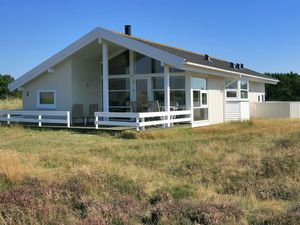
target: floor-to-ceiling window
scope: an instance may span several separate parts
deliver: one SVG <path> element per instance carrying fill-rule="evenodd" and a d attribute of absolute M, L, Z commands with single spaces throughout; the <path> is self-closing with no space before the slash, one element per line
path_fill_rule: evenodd
<path fill-rule="evenodd" d="M 129 52 L 130 51 L 126 50 L 114 57 L 109 60 L 109 110 L 112 112 L 124 112 L 129 111 L 130 107 L 130 77 L 129 72 L 130 74 L 129 65 Z"/>
<path fill-rule="evenodd" d="M 135 68 L 134 70 L 136 79 L 147 79 L 148 84 L 151 91 L 151 93 L 148 93 L 149 100 L 156 100 L 159 102 L 160 106 L 164 106 L 164 95 L 165 97 L 164 88 L 164 68 L 161 62 L 152 58 L 146 56 L 139 53 L 135 53 Z M 174 68 L 170 68 L 170 100 L 171 106 L 177 109 L 186 107 L 186 102 L 185 95 L 186 97 L 185 80 L 184 71 Z"/>
<path fill-rule="evenodd" d="M 157 100 L 163 109 L 164 103 L 164 68 L 161 62 L 147 56 L 137 53 L 133 53 L 133 71 L 132 78 L 131 80 L 130 67 L 130 59 L 128 50 L 125 50 L 109 60 L 109 108 L 111 112 L 125 112 L 130 110 L 131 101 L 136 101 L 136 105 L 140 104 L 145 107 L 148 103 L 148 101 Z M 186 95 L 184 71 L 170 67 L 170 99 L 171 107 L 178 109 L 185 109 L 186 105 Z"/>
<path fill-rule="evenodd" d="M 193 99 L 193 120 L 196 121 L 207 121 L 208 119 L 208 100 L 207 83 L 207 79 L 203 78 L 196 77 L 192 77 L 192 81 Z"/>

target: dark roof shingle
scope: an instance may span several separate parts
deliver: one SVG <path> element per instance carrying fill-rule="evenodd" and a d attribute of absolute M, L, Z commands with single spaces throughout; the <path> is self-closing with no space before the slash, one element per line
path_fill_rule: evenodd
<path fill-rule="evenodd" d="M 210 60 L 205 59 L 205 55 L 200 54 L 185 50 L 170 46 L 150 41 L 146 40 L 133 36 L 131 36 L 119 33 L 120 34 L 128 38 L 130 38 L 148 45 L 159 49 L 175 55 L 179 57 L 183 58 L 188 62 L 194 63 L 202 65 L 209 66 L 217 68 L 231 71 L 244 73 L 246 74 L 264 78 L 271 79 L 275 81 L 277 81 L 277 79 L 267 75 L 251 70 L 247 68 L 242 69 L 236 69 L 231 67 L 230 62 L 218 59 L 211 57 Z"/>

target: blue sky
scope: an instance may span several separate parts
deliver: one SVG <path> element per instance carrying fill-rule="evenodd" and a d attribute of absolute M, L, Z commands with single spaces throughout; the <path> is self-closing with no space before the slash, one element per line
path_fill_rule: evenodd
<path fill-rule="evenodd" d="M 217 0 L 204 1 L 162 0 L 141 1 L 135 0 L 109 1 L 75 0 L 71 1 L 55 0 L 48 1 L 34 0 L 0 0 L 0 74 L 11 74 L 18 77 L 82 36 L 97 26 L 122 32 L 124 24 L 131 24 L 133 34 L 143 38 L 210 55 L 225 60 L 244 63 L 246 67 L 262 72 L 288 72 L 292 71 L 300 73 L 300 1 L 294 0 Z"/>

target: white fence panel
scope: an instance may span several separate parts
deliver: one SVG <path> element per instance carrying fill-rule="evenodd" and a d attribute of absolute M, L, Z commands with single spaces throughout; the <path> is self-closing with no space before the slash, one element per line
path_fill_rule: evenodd
<path fill-rule="evenodd" d="M 0 121 L 5 122 L 8 124 L 12 123 L 10 122 L 31 123 L 37 123 L 39 127 L 46 123 L 51 124 L 66 124 L 68 128 L 69 127 L 70 127 L 71 120 L 70 115 L 70 111 L 28 111 L 8 110 L 0 110 Z"/>
<path fill-rule="evenodd" d="M 300 102 L 291 102 L 290 105 L 290 118 L 300 118 Z"/>
<path fill-rule="evenodd" d="M 300 118 L 300 102 L 277 102 L 274 101 L 270 102 L 264 102 L 250 103 L 250 112 L 251 118 Z"/>
<path fill-rule="evenodd" d="M 167 126 L 172 125 L 175 123 L 186 123 L 192 121 L 191 114 L 191 110 L 184 110 L 180 111 L 160 112 L 131 113 L 121 113 L 105 112 L 107 113 L 101 112 L 95 112 L 95 126 L 98 130 L 99 125 L 110 126 L 117 126 L 136 127 L 138 131 L 140 129 L 144 130 L 145 127 L 148 126 L 162 125 Z M 123 119 L 128 119 L 128 121 L 120 121 L 121 117 Z M 108 118 L 108 120 L 103 120 L 103 118 Z M 113 118 L 113 120 L 109 119 Z"/>

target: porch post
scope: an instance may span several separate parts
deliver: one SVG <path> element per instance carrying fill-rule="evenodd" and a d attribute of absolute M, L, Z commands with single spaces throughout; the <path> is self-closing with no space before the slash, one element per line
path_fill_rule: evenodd
<path fill-rule="evenodd" d="M 170 127 L 170 95 L 170 74 L 169 67 L 168 65 L 164 65 L 164 99 L 165 107 L 165 111 L 168 112 L 167 119 L 167 127 Z"/>
<path fill-rule="evenodd" d="M 108 86 L 108 72 L 109 74 L 108 67 L 108 48 L 107 44 L 102 42 L 102 63 L 103 67 L 102 72 L 102 77 L 103 95 L 103 112 L 109 112 L 109 103 Z M 103 118 L 104 121 L 108 121 L 108 118 Z"/>
<path fill-rule="evenodd" d="M 129 50 L 129 65 L 130 81 L 130 102 L 135 101 L 135 89 L 134 76 L 133 78 L 134 72 L 134 52 L 131 50 Z"/>

